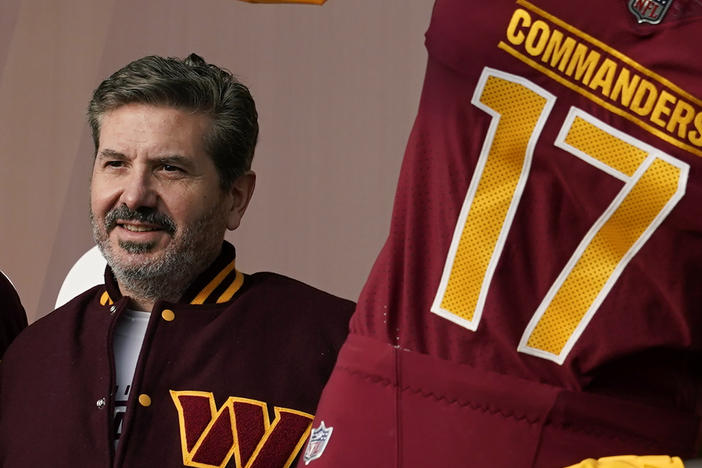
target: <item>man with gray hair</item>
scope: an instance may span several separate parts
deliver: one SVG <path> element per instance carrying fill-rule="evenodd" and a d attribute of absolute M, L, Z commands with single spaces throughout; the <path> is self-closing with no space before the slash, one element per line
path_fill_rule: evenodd
<path fill-rule="evenodd" d="M 254 189 L 255 175 L 250 168 L 258 133 L 256 107 L 247 88 L 226 71 L 193 54 L 183 60 L 151 56 L 134 61 L 107 78 L 95 91 L 87 113 L 96 149 L 91 181 L 90 214 L 94 238 L 108 263 L 104 285 L 94 287 L 29 327 L 10 349 L 3 364 L 0 403 L 0 463 L 3 467 L 52 466 L 235 466 L 287 467 L 292 463 L 308 435 L 319 394 L 330 373 L 354 304 L 275 273 L 242 274 L 235 266 L 235 249 L 223 239 L 226 231 L 238 228 Z"/>

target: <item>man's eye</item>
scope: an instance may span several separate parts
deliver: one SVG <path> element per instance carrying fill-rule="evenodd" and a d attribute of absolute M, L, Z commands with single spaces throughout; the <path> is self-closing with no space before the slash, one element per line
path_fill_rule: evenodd
<path fill-rule="evenodd" d="M 182 172 L 182 169 L 176 166 L 172 165 L 166 165 L 168 164 L 164 165 L 163 165 L 162 169 L 167 172 Z"/>
<path fill-rule="evenodd" d="M 121 167 L 124 165 L 123 161 L 115 160 L 111 160 L 113 161 L 109 161 L 105 162 L 105 167 Z"/>

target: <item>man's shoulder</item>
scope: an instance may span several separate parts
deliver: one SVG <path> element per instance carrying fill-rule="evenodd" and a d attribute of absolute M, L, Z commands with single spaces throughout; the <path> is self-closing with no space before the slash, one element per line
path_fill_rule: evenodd
<path fill-rule="evenodd" d="M 93 302 L 98 305 L 99 291 L 105 287 L 101 285 L 92 288 L 80 294 L 62 306 L 37 320 L 27 327 L 14 341 L 4 356 L 3 361 L 12 360 L 14 355 L 19 355 L 20 359 L 28 359 L 28 354 L 33 354 L 40 350 L 53 346 L 52 343 L 65 341 L 65 335 L 81 323 L 81 317 L 88 309 L 89 304 Z"/>
<path fill-rule="evenodd" d="M 235 302 L 237 310 L 234 316 L 240 321 L 242 316 L 246 316 L 249 323 L 255 323 L 256 336 L 266 333 L 268 342 L 278 342 L 300 343 L 295 340 L 290 340 L 291 335 L 305 337 L 304 349 L 314 349 L 313 353 L 316 357 L 320 349 L 329 356 L 335 356 L 348 334 L 349 321 L 355 308 L 354 302 L 334 295 L 292 278 L 277 273 L 259 272 L 245 277 L 246 288 Z M 300 354 L 304 353 L 294 344 L 290 347 Z"/>
<path fill-rule="evenodd" d="M 355 303 L 347 299 L 341 298 L 295 279 L 277 273 L 265 272 L 260 272 L 246 276 L 241 296 L 238 300 L 240 305 L 260 316 L 264 314 L 277 323 L 284 323 L 289 327 L 296 330 L 314 328 L 321 330 L 327 330 L 334 335 L 338 332 L 345 334 L 348 329 L 349 320 L 355 309 Z"/>
<path fill-rule="evenodd" d="M 246 282 L 248 282 L 247 290 L 258 293 L 265 293 L 267 298 L 277 301 L 283 300 L 312 302 L 334 306 L 344 309 L 348 308 L 352 309 L 356 306 L 353 301 L 334 295 L 298 280 L 278 273 L 270 272 L 258 272 L 246 276 Z"/>
<path fill-rule="evenodd" d="M 60 321 L 65 321 L 71 316 L 77 314 L 81 314 L 86 311 L 88 306 L 93 302 L 95 306 L 99 306 L 99 299 L 105 290 L 105 286 L 103 284 L 94 286 L 87 290 L 79 294 L 67 302 L 37 321 L 34 325 L 45 322 Z"/>

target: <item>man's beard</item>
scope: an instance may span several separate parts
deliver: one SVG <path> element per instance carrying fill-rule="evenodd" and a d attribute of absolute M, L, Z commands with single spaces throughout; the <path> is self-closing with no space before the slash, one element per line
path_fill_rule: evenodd
<path fill-rule="evenodd" d="M 215 259 L 221 248 L 225 227 L 220 214 L 220 204 L 216 205 L 199 219 L 187 226 L 178 226 L 170 217 L 151 208 L 139 208 L 133 211 L 123 204 L 111 210 L 105 215 L 104 226 L 100 226 L 100 220 L 96 219 L 91 208 L 90 217 L 94 240 L 105 258 L 121 288 L 141 298 L 153 301 L 162 300 L 176 301 L 193 280 Z M 171 241 L 167 247 L 155 257 L 144 260 L 137 264 L 133 262 L 124 262 L 120 255 L 109 241 L 109 234 L 116 226 L 118 219 L 124 221 L 130 220 L 139 221 L 159 226 L 171 236 Z M 129 254 L 147 254 L 157 246 L 154 242 L 142 243 L 127 241 L 118 241 L 118 248 Z"/>

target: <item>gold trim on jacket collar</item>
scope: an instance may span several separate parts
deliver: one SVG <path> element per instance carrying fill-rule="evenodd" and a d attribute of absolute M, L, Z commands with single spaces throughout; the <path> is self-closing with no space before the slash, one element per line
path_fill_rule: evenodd
<path fill-rule="evenodd" d="M 205 286 L 191 302 L 191 304 L 203 304 L 205 301 L 212 293 L 222 282 L 227 275 L 233 270 L 235 269 L 235 260 L 232 260 L 229 264 L 222 269 L 213 279 L 210 283 Z M 236 278 L 234 282 L 236 284 Z M 217 302 L 220 303 L 219 299 Z"/>
<path fill-rule="evenodd" d="M 233 271 L 235 271 L 235 277 L 231 284 L 226 289 L 217 299 L 215 302 L 219 304 L 230 300 L 242 286 L 244 281 L 244 275 L 239 271 L 235 269 L 235 261 L 234 260 L 224 267 L 196 296 L 189 304 L 198 305 L 204 304 L 215 289 L 220 286 L 226 277 Z M 108 292 L 104 291 L 99 301 L 102 306 L 112 305 L 113 301 Z"/>
<path fill-rule="evenodd" d="M 100 298 L 100 304 L 104 306 L 113 304 L 113 300 L 110 297 L 107 291 L 104 291 Z"/>
<path fill-rule="evenodd" d="M 240 288 L 243 284 L 244 280 L 244 276 L 241 272 L 237 270 L 236 275 L 234 281 L 230 285 L 219 297 L 216 302 L 220 303 L 229 301 Z"/>

